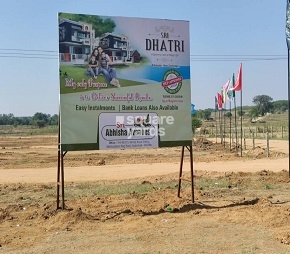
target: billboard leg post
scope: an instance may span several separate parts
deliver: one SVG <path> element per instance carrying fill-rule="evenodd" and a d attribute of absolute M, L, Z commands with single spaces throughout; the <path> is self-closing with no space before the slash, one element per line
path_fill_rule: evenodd
<path fill-rule="evenodd" d="M 57 204 L 56 208 L 59 209 L 61 208 L 63 210 L 65 209 L 65 205 L 64 190 L 64 156 L 66 155 L 67 151 L 65 152 L 63 152 L 59 150 L 58 153 L 58 162 L 57 179 Z M 61 188 L 62 204 L 60 208 L 60 186 Z"/>
<path fill-rule="evenodd" d="M 61 158 L 61 154 L 60 137 L 60 111 L 59 109 L 58 122 L 58 156 L 57 173 L 57 193 L 56 208 L 57 210 L 61 207 L 59 205 L 60 195 L 60 172 Z"/>
<path fill-rule="evenodd" d="M 182 173 L 183 164 L 184 154 L 184 146 L 182 146 L 181 156 L 180 167 L 179 177 L 178 186 L 178 197 L 180 198 L 181 183 Z"/>
<path fill-rule="evenodd" d="M 57 176 L 57 199 L 56 204 L 57 202 L 56 209 L 58 210 L 60 207 L 59 208 L 60 192 L 60 159 L 61 155 L 60 153 L 60 149 L 58 149 L 58 161 Z"/>
<path fill-rule="evenodd" d="M 64 192 L 64 157 L 66 153 L 67 152 L 63 153 L 61 151 L 61 179 L 62 195 L 62 210 L 66 209 L 65 208 Z"/>
<path fill-rule="evenodd" d="M 183 165 L 184 155 L 184 150 L 185 146 L 182 146 L 181 158 L 180 165 L 179 177 L 178 186 L 178 195 L 176 196 L 180 197 L 181 187 L 181 182 L 182 180 L 186 181 L 191 182 L 191 187 L 192 201 L 194 204 L 194 181 L 193 164 L 193 153 L 192 146 L 186 146 L 186 147 L 190 154 L 190 179 L 184 178 L 182 176 Z"/>

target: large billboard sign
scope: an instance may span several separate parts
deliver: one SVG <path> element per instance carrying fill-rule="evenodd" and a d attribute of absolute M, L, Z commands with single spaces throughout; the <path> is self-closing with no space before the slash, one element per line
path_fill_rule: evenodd
<path fill-rule="evenodd" d="M 58 17 L 59 33 L 60 119 L 60 142 L 62 151 L 79 150 L 152 148 L 157 147 L 192 145 L 191 115 L 190 64 L 189 21 L 120 17 L 113 17 L 65 13 L 59 13 Z"/>

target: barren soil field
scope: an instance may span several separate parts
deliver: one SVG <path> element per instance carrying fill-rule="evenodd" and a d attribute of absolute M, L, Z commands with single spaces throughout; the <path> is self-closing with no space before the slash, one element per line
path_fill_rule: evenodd
<path fill-rule="evenodd" d="M 177 195 L 181 147 L 152 149 L 68 152 L 64 158 L 65 176 L 65 210 L 56 209 L 57 136 L 0 136 L 0 253 L 163 253 L 290 253 L 290 184 L 288 159 L 288 141 L 270 140 L 270 157 L 266 156 L 264 141 L 257 141 L 255 149 L 249 144 L 241 157 L 240 152 L 218 143 L 214 140 L 200 139 L 193 140 L 194 166 L 194 191 L 195 203 L 191 201 L 191 183 L 182 180 L 181 197 Z M 185 151 L 183 177 L 189 178 L 189 153 Z"/>

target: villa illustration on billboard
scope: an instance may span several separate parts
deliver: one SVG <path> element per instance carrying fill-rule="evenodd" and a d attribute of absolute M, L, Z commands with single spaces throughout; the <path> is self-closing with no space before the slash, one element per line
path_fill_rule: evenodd
<path fill-rule="evenodd" d="M 89 23 L 79 21 L 75 21 L 65 18 L 61 18 L 59 21 L 59 51 L 61 64 L 73 65 L 76 64 L 88 64 L 89 55 L 94 51 L 92 50 L 100 45 L 109 57 L 113 65 L 131 63 L 139 63 L 141 60 L 141 56 L 138 50 L 131 48 L 129 39 L 126 35 L 121 35 L 108 32 L 104 33 L 100 36 L 96 36 L 95 31 L 92 24 L 87 24 Z"/>

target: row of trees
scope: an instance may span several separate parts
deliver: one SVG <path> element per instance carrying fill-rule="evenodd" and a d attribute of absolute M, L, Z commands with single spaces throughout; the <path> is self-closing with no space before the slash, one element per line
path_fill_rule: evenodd
<path fill-rule="evenodd" d="M 267 95 L 259 95 L 254 97 L 252 102 L 256 105 L 254 106 L 243 106 L 242 111 L 240 107 L 237 107 L 236 114 L 237 112 L 238 117 L 242 116 L 246 114 L 252 119 L 259 116 L 263 116 L 268 113 L 282 113 L 288 110 L 288 102 L 287 100 L 283 100 L 273 101 L 273 98 Z M 209 109 L 200 110 L 196 110 L 194 115 L 192 117 L 192 129 L 193 133 L 194 133 L 196 129 L 202 126 L 202 120 L 210 120 L 213 112 L 215 111 L 215 109 L 207 108 Z M 229 117 L 233 116 L 233 110 L 231 114 L 228 110 L 227 112 L 224 113 L 224 116 Z"/>
<path fill-rule="evenodd" d="M 288 108 L 288 102 L 287 100 L 283 100 L 273 101 L 272 97 L 271 97 L 267 95 L 259 95 L 254 97 L 252 102 L 256 105 L 254 106 L 243 106 L 242 112 L 238 106 L 236 111 L 238 115 L 239 116 L 243 115 L 247 112 L 248 115 L 253 118 L 254 117 L 263 116 L 267 113 L 281 113 L 285 112 Z M 209 120 L 211 116 L 212 112 L 216 111 L 213 109 L 207 108 L 209 109 L 201 110 L 196 110 L 196 112 L 195 116 L 200 119 Z M 225 114 L 229 114 L 229 111 L 228 113 Z"/>
<path fill-rule="evenodd" d="M 52 115 L 38 112 L 31 117 L 16 117 L 12 114 L 0 114 L 0 125 L 12 125 L 16 126 L 21 125 L 32 125 L 40 127 L 40 128 L 49 125 L 58 125 L 58 115 L 56 114 Z"/>

